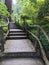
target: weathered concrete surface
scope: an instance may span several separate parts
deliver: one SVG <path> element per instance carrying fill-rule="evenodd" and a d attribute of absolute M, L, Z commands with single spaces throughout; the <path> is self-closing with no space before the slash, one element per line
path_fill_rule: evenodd
<path fill-rule="evenodd" d="M 5 60 L 1 62 L 0 61 L 0 65 L 44 65 L 42 61 L 39 59 L 30 59 L 32 58 L 27 59 L 27 58 L 22 59 L 18 58 L 20 59 L 15 59 Z"/>
<path fill-rule="evenodd" d="M 35 48 L 32 44 L 32 42 L 28 39 L 24 39 L 20 40 L 7 40 L 5 46 L 5 51 L 3 52 L 35 52 Z"/>

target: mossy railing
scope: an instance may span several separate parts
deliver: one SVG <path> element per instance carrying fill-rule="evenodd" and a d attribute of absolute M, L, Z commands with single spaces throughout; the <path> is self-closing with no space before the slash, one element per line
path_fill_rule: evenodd
<path fill-rule="evenodd" d="M 7 17 L 7 21 L 8 21 L 6 25 L 4 25 L 0 26 L 0 53 L 4 51 L 4 46 L 7 35 L 9 32 L 9 19 Z M 8 27 L 8 30 L 4 36 L 3 26 L 4 27 Z"/>
<path fill-rule="evenodd" d="M 31 28 L 33 28 L 33 27 L 38 29 L 37 36 L 29 31 L 29 30 L 26 29 L 26 25 L 25 28 L 28 33 L 29 33 L 38 41 L 40 48 L 42 55 L 43 58 L 46 64 L 47 65 L 49 65 L 49 62 L 46 55 L 45 50 L 45 49 L 42 44 L 40 37 L 40 33 L 42 32 L 46 38 L 49 44 L 49 37 L 48 36 L 42 27 L 38 25 L 32 25 L 34 26 L 30 25 L 27 25 Z M 37 43 L 36 42 L 36 44 L 37 44 Z"/>
<path fill-rule="evenodd" d="M 30 34 L 30 37 L 33 41 L 34 40 L 36 50 L 38 45 L 39 45 L 38 49 L 39 47 L 42 55 L 43 60 L 44 60 L 46 65 L 49 65 L 49 62 L 46 55 L 45 50 L 45 49 L 42 44 L 43 44 L 41 39 L 40 38 L 41 34 L 40 36 L 41 31 L 43 33 L 45 37 L 49 44 L 49 37 L 48 36 L 42 27 L 38 25 L 30 25 L 25 22 L 26 23 L 22 26 L 19 25 L 19 22 L 17 22 L 18 25 L 27 32 L 27 34 L 28 38 Z M 35 34 L 28 29 L 34 29 L 32 30 L 36 29 L 37 29 L 37 30 L 36 34 Z M 33 38 L 31 38 L 31 37 L 32 37 Z"/>

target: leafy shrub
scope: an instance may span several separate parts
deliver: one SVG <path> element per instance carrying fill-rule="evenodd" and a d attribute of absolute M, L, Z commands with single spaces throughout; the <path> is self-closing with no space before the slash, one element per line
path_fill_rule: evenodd
<path fill-rule="evenodd" d="M 5 25 L 8 23 L 3 19 L 0 19 L 0 26 Z"/>
<path fill-rule="evenodd" d="M 9 13 L 7 8 L 5 4 L 1 2 L 0 3 L 0 16 L 1 18 L 4 17 L 10 16 L 10 13 Z"/>
<path fill-rule="evenodd" d="M 8 27 L 3 27 L 3 31 L 6 33 L 8 31 Z"/>
<path fill-rule="evenodd" d="M 5 20 L 1 19 L 0 20 L 0 26 L 4 26 L 8 24 L 7 23 Z M 3 31 L 6 32 L 8 29 L 8 27 L 3 27 Z"/>
<path fill-rule="evenodd" d="M 10 12 L 9 14 L 7 7 L 4 3 L 0 2 L 0 26 L 6 25 L 7 23 L 5 19 L 5 18 L 10 16 Z M 3 31 L 6 32 L 8 29 L 8 27 L 3 27 Z"/>

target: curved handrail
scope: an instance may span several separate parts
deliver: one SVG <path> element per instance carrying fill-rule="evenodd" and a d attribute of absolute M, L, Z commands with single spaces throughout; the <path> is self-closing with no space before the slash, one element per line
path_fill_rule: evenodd
<path fill-rule="evenodd" d="M 0 27 L 1 32 L 0 30 L 1 34 L 0 32 L 1 37 L 0 40 L 1 48 L 3 44 L 3 47 L 5 42 L 5 40 L 9 30 L 9 19 L 7 18 L 8 23 L 5 25 L 0 26 Z M 8 25 L 8 30 L 6 35 L 4 35 L 3 27 L 7 27 Z M 2 50 L 0 47 L 1 52 L 1 54 L 4 50 L 4 46 L 3 48 Z M 3 43 L 1 42 L 4 41 Z"/>
<path fill-rule="evenodd" d="M 49 65 L 49 62 L 47 58 L 46 54 L 44 50 L 41 42 L 39 38 L 34 34 L 29 31 L 26 27 L 25 25 L 25 27 L 26 31 L 32 35 L 38 42 L 40 46 L 41 54 L 42 52 L 43 60 L 44 60 L 46 65 Z M 28 24 L 30 28 L 31 27 L 36 27 L 41 30 L 44 34 L 46 38 L 48 41 L 49 43 L 49 37 L 48 36 L 41 26 L 37 25 L 33 25 L 33 26 Z"/>
<path fill-rule="evenodd" d="M 29 25 L 28 23 L 29 27 L 36 27 L 40 29 L 42 31 L 46 38 L 49 43 L 49 38 L 47 34 L 43 28 L 41 26 L 37 25 Z"/>
<path fill-rule="evenodd" d="M 49 61 L 48 60 L 45 52 L 43 48 L 42 44 L 40 40 L 36 35 L 32 33 L 26 28 L 25 23 L 24 26 L 27 32 L 33 36 L 38 42 L 40 46 L 41 52 L 43 57 L 43 61 L 44 60 L 46 65 L 49 65 Z M 43 28 L 38 25 L 32 25 L 34 26 L 29 25 L 29 27 L 36 27 L 41 30 L 44 34 L 46 38 L 48 41 L 49 43 L 49 38 L 45 31 L 44 32 Z"/>
<path fill-rule="evenodd" d="M 39 38 L 34 34 L 29 31 L 25 28 L 28 32 L 29 33 L 37 40 L 40 46 L 40 49 L 43 56 L 43 60 L 44 60 L 46 65 L 49 65 L 49 62 L 47 58 L 44 50 Z"/>
<path fill-rule="evenodd" d="M 2 28 L 3 27 L 7 27 L 8 25 L 8 30 L 5 36 L 4 35 L 4 40 L 6 38 L 9 32 L 9 18 L 7 18 L 7 22 L 8 21 L 6 25 L 4 25 L 0 26 Z"/>

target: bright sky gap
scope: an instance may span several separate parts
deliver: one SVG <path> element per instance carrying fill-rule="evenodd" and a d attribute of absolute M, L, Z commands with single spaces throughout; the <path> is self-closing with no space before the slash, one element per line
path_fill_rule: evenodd
<path fill-rule="evenodd" d="M 17 0 L 12 0 L 12 3 L 15 4 L 17 3 Z"/>

